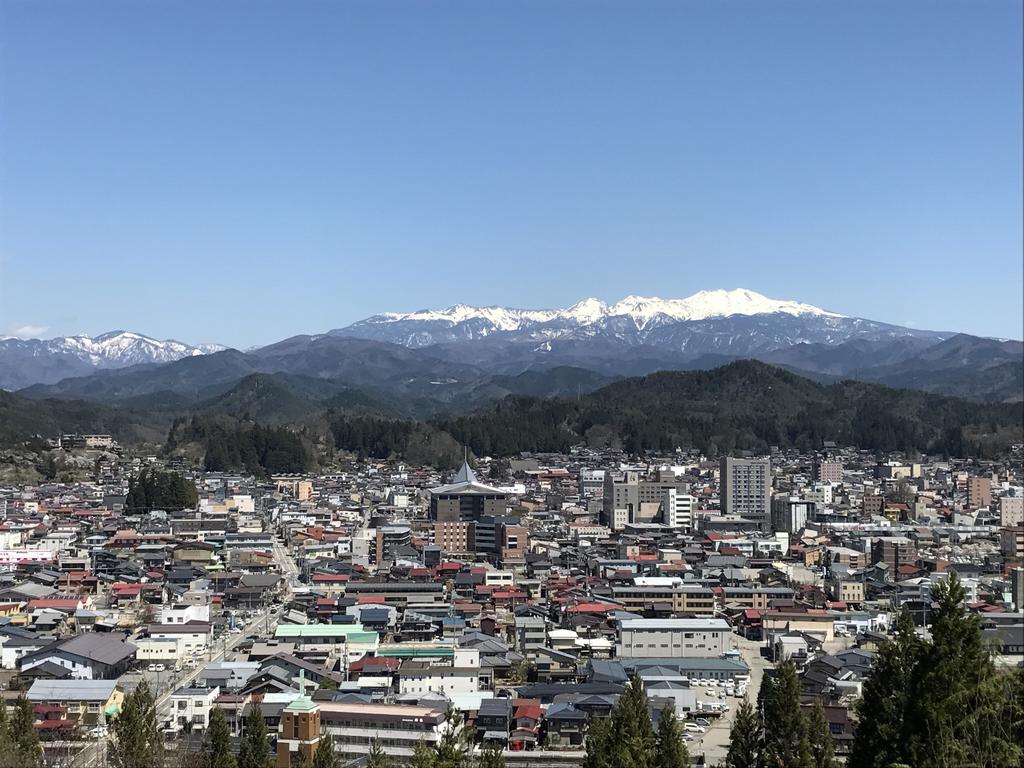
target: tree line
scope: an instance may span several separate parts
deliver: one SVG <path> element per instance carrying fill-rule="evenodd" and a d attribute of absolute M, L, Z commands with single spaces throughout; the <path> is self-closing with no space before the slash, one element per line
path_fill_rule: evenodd
<path fill-rule="evenodd" d="M 144 511 L 148 512 L 154 509 L 170 510 L 193 509 L 198 505 L 198 493 L 194 483 L 177 473 L 152 471 L 145 468 L 137 476 L 129 480 L 129 487 L 125 501 L 125 508 L 130 512 Z"/>
<path fill-rule="evenodd" d="M 1019 668 L 1009 673 L 996 670 L 993 649 L 983 643 L 979 617 L 964 608 L 965 591 L 955 572 L 934 588 L 930 640 L 920 638 L 906 609 L 899 614 L 895 635 L 880 646 L 856 709 L 857 723 L 848 768 L 1016 768 L 1024 758 L 1024 672 Z M 801 711 L 799 679 L 794 665 L 788 660 L 763 680 L 756 708 L 744 700 L 731 727 L 727 768 L 831 768 L 836 765 L 831 737 L 820 705 Z"/>
<path fill-rule="evenodd" d="M 1007 434 L 1020 435 L 1024 424 L 1020 404 L 984 404 L 852 381 L 825 386 L 756 361 L 740 361 L 711 371 L 658 373 L 613 384 L 575 400 L 509 396 L 493 406 L 473 414 L 436 419 L 431 423 L 481 455 L 511 455 L 523 451 L 564 453 L 569 446 L 586 441 L 594 447 L 616 447 L 631 453 L 696 448 L 712 456 L 739 450 L 766 452 L 770 446 L 813 450 L 826 440 L 878 451 L 916 451 L 954 456 L 991 456 L 1006 448 Z"/>
<path fill-rule="evenodd" d="M 312 453 L 299 433 L 283 427 L 273 427 L 222 417 L 197 417 L 177 422 L 171 428 L 164 450 L 171 453 L 183 444 L 196 443 L 204 449 L 204 467 L 206 471 L 238 471 L 260 476 L 281 473 L 297 473 L 307 471 L 315 465 Z"/>

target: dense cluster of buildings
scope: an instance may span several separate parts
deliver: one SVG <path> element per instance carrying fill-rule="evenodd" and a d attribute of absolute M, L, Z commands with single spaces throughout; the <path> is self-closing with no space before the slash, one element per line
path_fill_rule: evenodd
<path fill-rule="evenodd" d="M 0 487 L 0 672 L 7 701 L 24 694 L 33 706 L 44 743 L 103 742 L 126 694 L 143 680 L 156 690 L 161 728 L 184 750 L 195 746 L 215 706 L 224 709 L 234 729 L 257 702 L 274 736 L 278 766 L 329 732 L 344 759 L 361 758 L 378 742 L 399 762 L 410 758 L 417 743 L 439 740 L 451 707 L 473 726 L 478 745 L 500 745 L 509 761 L 564 766 L 581 761 L 589 722 L 608 714 L 631 675 L 643 680 L 656 718 L 669 707 L 685 720 L 692 753 L 721 760 L 734 706 L 774 662 L 792 658 L 800 668 L 805 703 L 822 702 L 841 756 L 852 741 L 851 708 L 896 611 L 906 606 L 923 630 L 929 625 L 932 589 L 955 570 L 1003 665 L 1020 665 L 1024 648 L 1024 481 L 1019 460 L 997 463 L 888 459 L 827 445 L 819 453 L 709 458 L 681 453 L 637 462 L 622 455 L 586 451 L 465 464 L 452 474 L 386 461 L 341 463 L 330 475 L 257 478 L 191 471 L 124 454 L 100 463 L 89 480 Z M 125 510 L 127 479 L 150 463 L 157 471 L 186 471 L 200 493 L 196 509 Z M 67 451 L 104 450 L 82 435 L 64 446 Z"/>

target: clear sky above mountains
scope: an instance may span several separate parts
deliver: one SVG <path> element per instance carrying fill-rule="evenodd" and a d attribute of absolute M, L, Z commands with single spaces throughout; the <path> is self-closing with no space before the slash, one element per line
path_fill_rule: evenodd
<path fill-rule="evenodd" d="M 588 295 L 614 301 L 628 294 L 685 297 L 701 289 L 742 287 L 871 319 L 988 335 L 1022 337 L 1022 23 L 1020 2 L 697 3 L 547 2 L 32 3 L 0 0 L 0 335 L 34 330 L 46 336 L 126 327 L 155 336 L 244 346 L 341 326 L 375 313 L 463 303 L 562 308 Z"/>

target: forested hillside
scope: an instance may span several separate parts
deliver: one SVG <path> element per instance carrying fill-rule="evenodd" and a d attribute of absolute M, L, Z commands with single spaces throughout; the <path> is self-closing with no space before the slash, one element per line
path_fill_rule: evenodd
<path fill-rule="evenodd" d="M 765 451 L 770 445 L 814 449 L 825 440 L 877 450 L 913 450 L 956 455 L 991 454 L 1021 438 L 1024 405 L 1018 404 L 984 404 L 852 381 L 825 386 L 775 367 L 752 361 L 740 361 L 711 371 L 665 372 L 620 381 L 575 400 L 510 397 L 479 413 L 434 421 L 434 427 L 444 430 L 479 454 L 509 454 L 521 451 L 560 451 L 584 439 L 593 446 L 619 445 L 628 452 L 694 447 L 711 454 L 736 450 Z"/>

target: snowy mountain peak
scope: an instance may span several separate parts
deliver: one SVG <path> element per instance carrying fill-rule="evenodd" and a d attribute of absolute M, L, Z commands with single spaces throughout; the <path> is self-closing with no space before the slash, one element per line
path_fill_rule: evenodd
<path fill-rule="evenodd" d="M 408 313 L 381 313 L 358 324 L 410 321 L 431 321 L 456 324 L 472 320 L 483 320 L 492 323 L 497 330 L 516 330 L 522 328 L 524 323 L 544 323 L 556 320 L 576 322 L 581 325 L 589 325 L 609 317 L 630 316 L 639 323 L 646 323 L 659 314 L 674 320 L 698 320 L 716 317 L 781 313 L 793 315 L 843 316 L 811 305 L 792 301 L 770 299 L 756 292 L 745 289 L 700 291 L 685 299 L 667 299 L 630 295 L 610 306 L 597 298 L 587 298 L 566 309 L 529 310 L 498 307 L 477 307 L 459 303 L 443 310 L 426 309 Z"/>
<path fill-rule="evenodd" d="M 518 309 L 493 306 L 485 307 L 457 304 L 442 310 L 425 309 L 407 313 L 383 313 L 330 333 L 376 339 L 416 347 L 437 343 L 471 340 L 499 334 L 506 338 L 515 337 L 535 342 L 558 338 L 588 338 L 600 334 L 622 338 L 626 335 L 636 336 L 635 340 L 644 343 L 654 333 L 664 334 L 660 329 L 680 324 L 763 315 L 782 315 L 799 320 L 819 320 L 823 322 L 844 319 L 842 315 L 800 302 L 771 299 L 757 292 L 741 289 L 701 291 L 684 299 L 667 299 L 630 295 L 611 305 L 596 298 L 586 298 L 565 309 Z"/>
<path fill-rule="evenodd" d="M 830 317 L 843 317 L 838 314 L 807 304 L 792 301 L 771 299 L 757 292 L 740 288 L 732 290 L 704 290 L 684 299 L 663 299 L 652 297 L 629 296 L 608 309 L 611 315 L 628 315 L 639 321 L 647 321 L 657 315 L 663 315 L 674 320 L 700 320 L 717 317 L 744 316 L 779 313 L 796 316 L 811 315 Z"/>

